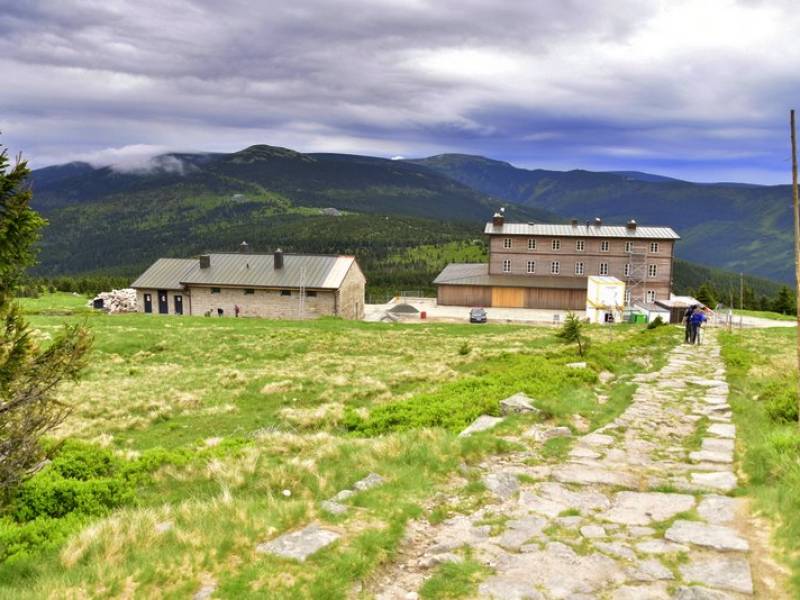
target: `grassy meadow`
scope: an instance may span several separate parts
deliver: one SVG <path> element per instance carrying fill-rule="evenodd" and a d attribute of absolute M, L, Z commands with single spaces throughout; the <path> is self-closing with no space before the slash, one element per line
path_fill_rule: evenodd
<path fill-rule="evenodd" d="M 800 597 L 800 429 L 798 425 L 796 332 L 795 328 L 770 328 L 766 329 L 746 329 L 720 335 L 731 388 L 731 402 L 737 427 L 737 451 L 747 484 L 743 490 L 755 499 L 755 508 L 770 519 L 775 529 L 777 545 L 793 574 L 792 582 L 794 593 Z"/>
<path fill-rule="evenodd" d="M 437 492 L 455 485 L 474 503 L 492 502 L 479 483 L 464 478 L 463 467 L 515 447 L 507 437 L 542 419 L 578 430 L 601 425 L 622 412 L 633 394 L 632 374 L 657 368 L 682 333 L 671 326 L 648 331 L 635 325 L 588 329 L 592 342 L 585 370 L 564 366 L 578 359 L 575 349 L 558 341 L 552 328 L 498 325 L 360 323 L 329 319 L 307 322 L 101 314 L 86 310 L 84 297 L 57 294 L 21 302 L 37 338 L 45 345 L 65 322 L 85 321 L 96 337 L 91 362 L 83 380 L 60 391 L 75 410 L 48 443 L 64 442 L 50 464 L 25 484 L 0 520 L 0 598 L 75 597 L 190 597 L 206 584 L 216 584 L 215 597 L 339 598 L 355 591 L 395 550 L 410 518 L 440 519 L 458 506 L 430 508 Z M 255 553 L 256 544 L 316 520 L 342 533 L 340 541 L 301 564 Z M 458 439 L 457 432 L 481 413 L 499 414 L 499 400 L 520 390 L 529 393 L 543 413 L 511 417 L 494 431 Z M 371 472 L 379 473 L 387 482 L 350 499 L 348 513 L 338 517 L 321 510 L 320 503 Z M 541 449 L 540 461 L 557 460 L 569 449 L 562 439 Z M 436 580 L 425 595 L 438 596 Z"/>

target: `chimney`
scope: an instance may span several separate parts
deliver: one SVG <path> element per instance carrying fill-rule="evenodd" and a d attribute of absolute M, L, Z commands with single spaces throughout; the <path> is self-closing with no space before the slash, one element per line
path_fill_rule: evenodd
<path fill-rule="evenodd" d="M 252 248 L 248 245 L 246 241 L 243 241 L 239 246 L 239 253 L 242 254 L 251 254 L 252 252 Z"/>
<path fill-rule="evenodd" d="M 601 218 L 597 217 L 594 220 L 594 225 L 598 227 L 602 226 L 602 222 Z"/>
<path fill-rule="evenodd" d="M 493 216 L 492 222 L 494 227 L 502 227 L 504 224 L 504 215 L 500 212 L 496 212 Z"/>
<path fill-rule="evenodd" d="M 578 226 L 578 220 L 573 218 L 571 221 L 571 226 L 574 228 Z"/>
<path fill-rule="evenodd" d="M 628 221 L 626 225 L 626 229 L 629 231 L 636 231 L 637 225 L 637 224 L 636 220 L 632 219 Z"/>
<path fill-rule="evenodd" d="M 274 269 L 277 270 L 282 269 L 284 264 L 284 258 L 283 253 L 281 249 L 277 249 L 274 253 Z"/>
<path fill-rule="evenodd" d="M 205 269 L 210 268 L 210 255 L 206 254 L 199 256 L 199 265 L 201 269 Z"/>

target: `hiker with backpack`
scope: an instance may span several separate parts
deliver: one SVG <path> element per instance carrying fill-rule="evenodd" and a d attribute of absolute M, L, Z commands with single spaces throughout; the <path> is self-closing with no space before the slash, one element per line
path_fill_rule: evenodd
<path fill-rule="evenodd" d="M 702 324 L 707 320 L 703 311 L 700 307 L 696 307 L 690 318 L 691 324 L 691 344 L 698 344 L 700 340 L 700 335 Z"/>
<path fill-rule="evenodd" d="M 697 305 L 690 305 L 684 312 L 683 320 L 685 323 L 685 343 L 691 343 L 692 335 L 692 325 L 691 318 Z"/>

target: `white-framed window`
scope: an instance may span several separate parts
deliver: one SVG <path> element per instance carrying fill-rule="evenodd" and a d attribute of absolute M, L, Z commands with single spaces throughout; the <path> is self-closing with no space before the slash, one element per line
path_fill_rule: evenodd
<path fill-rule="evenodd" d="M 657 273 L 657 265 L 653 264 L 649 264 L 651 265 L 648 265 L 648 276 L 651 277 L 656 277 Z"/>
<path fill-rule="evenodd" d="M 599 266 L 599 275 L 603 276 L 604 275 L 608 275 L 608 263 L 600 263 Z"/>
<path fill-rule="evenodd" d="M 535 261 L 527 261 L 527 273 L 531 274 L 536 272 L 535 271 Z"/>
<path fill-rule="evenodd" d="M 581 252 L 585 251 L 585 240 L 576 240 L 576 251 Z"/>
<path fill-rule="evenodd" d="M 511 260 L 509 259 L 504 259 L 502 264 L 502 268 L 504 273 L 510 273 L 511 271 Z"/>
<path fill-rule="evenodd" d="M 659 251 L 659 243 L 657 242 L 650 242 L 650 252 L 653 253 L 658 253 Z"/>
<path fill-rule="evenodd" d="M 534 238 L 529 238 L 528 241 L 528 249 L 531 250 L 535 250 L 536 248 L 536 239 Z"/>
<path fill-rule="evenodd" d="M 630 289 L 625 290 L 625 304 L 630 306 L 632 297 L 632 293 Z"/>
<path fill-rule="evenodd" d="M 556 261 L 551 263 L 551 274 L 559 274 L 560 272 L 560 263 Z"/>
<path fill-rule="evenodd" d="M 647 290 L 646 295 L 646 299 L 648 303 L 650 303 L 654 302 L 656 298 L 656 294 L 655 290 Z"/>
<path fill-rule="evenodd" d="M 576 262 L 575 267 L 575 274 L 578 275 L 583 275 L 584 273 L 584 263 L 582 262 Z"/>
<path fill-rule="evenodd" d="M 608 252 L 609 250 L 609 241 L 607 240 L 602 240 L 600 243 L 600 251 L 603 252 Z"/>
<path fill-rule="evenodd" d="M 512 238 L 504 238 L 503 243 L 503 247 L 506 249 L 511 249 L 512 247 Z"/>
<path fill-rule="evenodd" d="M 629 277 L 631 273 L 631 265 L 630 263 L 626 263 L 624 269 L 624 275 L 625 277 Z"/>
<path fill-rule="evenodd" d="M 631 241 L 626 241 L 625 246 L 625 252 L 628 253 L 632 252 L 634 248 L 634 243 Z"/>
<path fill-rule="evenodd" d="M 552 242 L 552 250 L 556 251 L 560 250 L 561 246 L 561 240 L 559 239 L 553 239 Z"/>

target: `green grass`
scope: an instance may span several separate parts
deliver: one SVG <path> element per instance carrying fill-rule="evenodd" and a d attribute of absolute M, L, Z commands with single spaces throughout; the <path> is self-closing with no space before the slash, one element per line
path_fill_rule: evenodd
<path fill-rule="evenodd" d="M 774 411 L 776 395 L 783 394 L 792 399 L 798 375 L 796 364 L 796 329 L 767 329 L 747 330 L 721 334 L 722 354 L 727 366 L 731 393 L 730 397 L 737 429 L 737 439 L 743 448 L 742 465 L 747 476 L 745 491 L 755 499 L 756 508 L 772 519 L 777 531 L 776 540 L 783 559 L 791 568 L 794 593 L 800 595 L 800 429 L 796 422 L 786 422 L 784 411 Z"/>
<path fill-rule="evenodd" d="M 442 564 L 431 577 L 427 579 L 420 590 L 420 597 L 425 600 L 439 600 L 474 597 L 479 583 L 488 573 L 488 569 L 473 559 L 468 558 L 462 562 L 450 562 Z"/>
<path fill-rule="evenodd" d="M 437 324 L 401 325 L 350 322 L 328 319 L 311 322 L 161 317 L 150 315 L 107 315 L 84 310 L 85 298 L 55 295 L 22 302 L 42 345 L 66 322 L 85 321 L 94 332 L 96 343 L 84 381 L 61 389 L 61 398 L 75 408 L 54 439 L 82 441 L 89 455 L 108 455 L 117 470 L 102 477 L 126 482 L 119 495 L 108 495 L 102 487 L 37 476 L 35 491 L 46 501 L 53 486 L 88 491 L 76 510 L 63 517 L 49 513 L 38 522 L 8 513 L 0 517 L 0 540 L 14 540 L 15 557 L 0 565 L 0 598 L 144 595 L 191 596 L 209 579 L 217 581 L 219 597 L 339 598 L 394 555 L 408 520 L 423 516 L 422 508 L 458 471 L 460 464 L 476 465 L 488 455 L 512 451 L 515 445 L 491 433 L 460 439 L 455 433 L 475 415 L 476 408 L 494 414 L 501 398 L 524 389 L 553 423 L 565 423 L 578 413 L 595 425 L 609 421 L 628 404 L 633 387 L 621 377 L 602 388 L 610 400 L 602 406 L 596 400 L 597 373 L 607 369 L 620 376 L 655 367 L 681 332 L 670 328 L 649 332 L 635 327 L 589 328 L 593 343 L 586 370 L 567 369 L 564 364 L 575 360 L 573 349 L 558 342 L 550 328 Z M 256 544 L 315 520 L 335 526 L 343 533 L 341 540 L 303 565 L 253 553 Z M 318 504 L 371 472 L 379 473 L 387 483 L 349 499 L 350 511 L 341 518 L 324 513 Z M 470 590 L 478 574 L 463 569 L 425 592 L 437 598 Z M 475 478 L 466 485 L 464 503 L 483 503 L 486 488 Z M 511 434 L 531 420 L 509 419 L 499 430 Z M 445 518 L 450 511 L 444 506 L 430 514 L 430 520 Z M 375 429 L 350 427 L 350 420 L 375 425 Z M 159 534 L 156 524 L 170 522 L 171 530 Z M 471 348 L 467 355 L 458 351 L 465 343 Z"/>
<path fill-rule="evenodd" d="M 746 310 L 742 309 L 736 309 L 734 312 L 734 316 L 748 316 L 783 321 L 796 321 L 796 315 L 790 315 L 769 311 Z"/>

